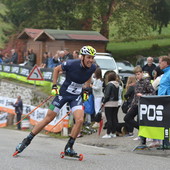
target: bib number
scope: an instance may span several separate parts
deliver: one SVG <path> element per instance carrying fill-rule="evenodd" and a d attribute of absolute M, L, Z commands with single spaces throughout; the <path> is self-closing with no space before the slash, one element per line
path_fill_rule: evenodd
<path fill-rule="evenodd" d="M 72 94 L 80 95 L 79 94 L 81 93 L 82 89 L 82 84 L 80 84 L 72 82 L 68 87 L 66 91 Z"/>

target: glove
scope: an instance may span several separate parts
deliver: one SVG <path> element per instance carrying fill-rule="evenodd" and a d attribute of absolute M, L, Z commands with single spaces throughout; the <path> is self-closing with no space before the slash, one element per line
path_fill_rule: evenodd
<path fill-rule="evenodd" d="M 55 83 L 52 87 L 51 94 L 53 96 L 55 96 L 59 94 L 58 89 L 56 84 Z"/>

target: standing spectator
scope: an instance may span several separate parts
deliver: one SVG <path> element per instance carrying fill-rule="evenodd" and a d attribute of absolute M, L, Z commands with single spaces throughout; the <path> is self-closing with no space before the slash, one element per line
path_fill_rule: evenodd
<path fill-rule="evenodd" d="M 156 66 L 153 62 L 153 58 L 152 57 L 148 57 L 147 60 L 147 64 L 143 66 L 142 70 L 144 71 L 142 72 L 147 72 L 149 75 L 151 80 L 155 79 L 153 78 L 153 74 L 152 73 Z"/>
<path fill-rule="evenodd" d="M 75 50 L 74 52 L 73 50 L 73 59 L 79 59 L 79 51 Z"/>
<path fill-rule="evenodd" d="M 158 77 L 162 75 L 163 73 L 163 72 L 160 68 L 160 66 L 157 66 L 153 71 L 154 80 Z"/>
<path fill-rule="evenodd" d="M 94 103 L 95 113 L 96 115 L 99 111 L 101 107 L 102 103 L 102 99 L 104 95 L 102 91 L 103 89 L 102 73 L 100 68 L 97 68 L 94 74 L 95 78 L 95 79 L 93 83 L 92 85 L 91 83 L 92 90 L 94 97 Z M 98 127 L 98 123 L 96 122 L 93 126 L 93 128 Z"/>
<path fill-rule="evenodd" d="M 103 102 L 105 110 L 105 113 L 107 121 L 107 133 L 101 138 L 109 138 L 116 137 L 116 130 L 118 122 L 117 123 L 118 117 L 117 119 L 118 109 L 119 89 L 119 83 L 117 81 L 117 76 L 115 72 L 112 72 L 108 74 L 108 82 L 105 88 L 104 94 L 104 98 Z"/>
<path fill-rule="evenodd" d="M 15 51 L 15 49 L 13 49 L 12 48 L 11 53 L 12 54 L 10 64 L 18 64 L 18 55 Z"/>
<path fill-rule="evenodd" d="M 132 76 L 128 77 L 128 78 L 126 86 L 126 92 L 124 96 L 125 100 L 126 99 L 128 103 L 128 109 L 129 109 L 131 104 L 134 97 L 135 91 L 136 80 L 135 76 Z M 132 126 L 127 123 L 126 122 L 128 134 L 126 135 L 129 136 L 133 136 L 133 126 Z"/>
<path fill-rule="evenodd" d="M 71 54 L 70 53 L 68 48 L 64 49 L 64 59 L 65 61 L 69 59 L 73 59 L 73 55 Z"/>
<path fill-rule="evenodd" d="M 33 49 L 29 49 L 28 52 L 28 64 L 27 65 L 31 67 L 35 67 L 34 66 L 36 63 L 36 55 L 33 51 Z"/>
<path fill-rule="evenodd" d="M 139 129 L 139 122 L 134 120 L 134 119 L 138 114 L 138 103 L 140 99 L 141 96 L 146 95 L 155 95 L 155 91 L 151 84 L 149 79 L 145 78 L 144 80 L 143 76 L 143 72 L 141 67 L 140 66 L 136 66 L 138 67 L 135 67 L 134 71 L 137 81 L 135 88 L 135 92 L 133 100 L 131 104 L 131 106 L 128 111 L 125 117 L 124 116 L 124 121 L 131 126 L 135 127 L 135 128 Z M 146 138 L 142 137 L 141 138 L 141 149 L 142 147 L 145 148 L 146 146 Z"/>
<path fill-rule="evenodd" d="M 168 56 L 161 56 L 159 59 L 159 64 L 161 71 L 162 69 L 164 73 L 161 78 L 160 83 L 158 90 L 158 96 L 166 95 L 170 95 L 170 57 Z M 164 146 L 162 147 L 166 148 L 170 148 L 170 145 L 169 140 L 165 139 L 167 140 L 164 140 Z M 154 142 L 159 142 L 155 140 Z"/>
<path fill-rule="evenodd" d="M 13 103 L 14 108 L 15 106 L 15 111 L 17 118 L 17 122 L 21 120 L 21 116 L 23 111 L 23 103 L 20 95 L 19 97 L 18 95 L 17 100 L 14 105 Z M 17 126 L 18 130 L 21 130 L 21 122 L 17 124 Z"/>

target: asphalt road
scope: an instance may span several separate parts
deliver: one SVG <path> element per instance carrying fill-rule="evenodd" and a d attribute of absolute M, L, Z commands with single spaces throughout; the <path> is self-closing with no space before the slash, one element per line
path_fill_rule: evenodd
<path fill-rule="evenodd" d="M 11 130 L 4 128 L 0 128 L 0 169 L 3 170 L 61 170 L 80 170 L 105 170 L 109 169 L 116 170 L 163 170 L 170 170 L 170 164 L 169 159 L 170 155 L 169 151 L 143 151 L 133 152 L 129 150 L 130 145 L 123 145 L 119 145 L 119 140 L 125 140 L 130 141 L 130 139 L 124 138 L 110 139 L 109 143 L 116 142 L 115 145 L 121 147 L 112 148 L 102 147 L 98 147 L 89 145 L 88 140 L 94 138 L 95 134 L 87 136 L 77 140 L 75 147 L 75 149 L 78 153 L 82 153 L 84 156 L 83 162 L 73 158 L 68 158 L 60 159 L 60 153 L 63 149 L 66 143 L 67 139 L 58 139 L 54 138 L 44 135 L 40 134 L 35 137 L 30 146 L 23 151 L 19 156 L 13 157 L 12 156 L 16 146 L 24 137 L 28 135 L 28 132 L 19 131 L 15 130 Z M 87 145 L 83 144 L 83 140 L 86 141 Z M 102 139 L 104 144 L 108 141 Z M 97 138 L 100 142 L 101 138 Z"/>

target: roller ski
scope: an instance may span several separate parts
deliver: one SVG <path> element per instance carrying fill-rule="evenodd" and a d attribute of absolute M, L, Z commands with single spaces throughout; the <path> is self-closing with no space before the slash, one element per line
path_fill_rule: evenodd
<path fill-rule="evenodd" d="M 92 128 L 89 126 L 85 126 L 86 131 L 87 129 L 92 135 L 92 133 L 96 133 L 97 131 L 97 130 Z"/>
<path fill-rule="evenodd" d="M 28 138 L 25 138 L 22 142 L 21 144 L 20 142 L 16 148 L 16 150 L 12 156 L 15 156 L 22 152 L 31 142 Z"/>
<path fill-rule="evenodd" d="M 149 150 L 150 148 L 146 145 L 138 145 L 140 146 L 136 146 L 132 151 L 143 150 Z"/>
<path fill-rule="evenodd" d="M 65 151 L 60 153 L 60 157 L 63 158 L 66 156 L 67 157 L 79 158 L 77 159 L 80 161 L 84 160 L 83 159 L 83 154 L 79 154 L 79 156 L 72 148 L 68 147 L 69 148 L 65 149 Z"/>

